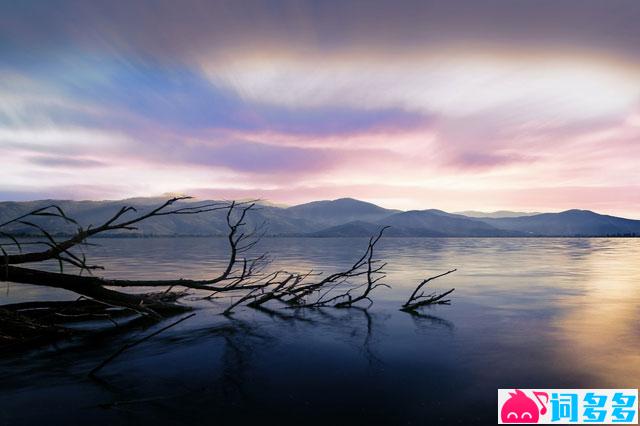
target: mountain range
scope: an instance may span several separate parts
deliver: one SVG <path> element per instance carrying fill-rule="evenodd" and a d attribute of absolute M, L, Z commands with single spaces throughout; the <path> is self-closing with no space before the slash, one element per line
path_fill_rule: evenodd
<path fill-rule="evenodd" d="M 350 237 L 370 236 L 384 226 L 389 226 L 386 236 L 409 237 L 524 237 L 547 236 L 640 236 L 640 221 L 600 214 L 586 210 L 570 210 L 558 213 L 523 213 L 503 211 L 491 213 L 471 212 L 455 214 L 433 209 L 404 211 L 383 208 L 374 204 L 350 198 L 316 201 L 290 207 L 284 207 L 265 203 L 259 204 L 247 217 L 246 224 L 251 227 L 264 223 L 267 236 Z M 130 205 L 142 212 L 160 204 L 165 199 L 155 198 L 137 198 L 117 201 L 87 201 L 47 200 L 23 202 L 0 202 L 0 223 L 47 205 L 55 204 L 84 226 L 99 224 L 111 216 L 123 205 Z M 227 234 L 224 212 L 209 212 L 195 215 L 172 215 L 153 218 L 141 223 L 136 231 L 120 231 L 110 236 L 218 236 Z M 62 235 L 73 233 L 75 227 L 51 217 L 37 217 L 35 221 L 53 234 Z M 17 234 L 27 234 L 32 232 L 26 225 L 13 224 L 2 229 Z M 180 202 L 185 205 L 190 202 Z"/>

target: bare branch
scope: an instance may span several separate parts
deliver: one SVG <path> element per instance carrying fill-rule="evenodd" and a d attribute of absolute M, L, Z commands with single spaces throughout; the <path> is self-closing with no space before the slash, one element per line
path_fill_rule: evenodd
<path fill-rule="evenodd" d="M 79 224 L 75 220 L 66 215 L 60 207 L 54 205 L 35 210 L 10 221 L 3 223 L 0 227 L 13 223 L 20 223 L 36 229 L 51 240 L 52 245 L 48 250 L 23 254 L 7 255 L 5 261 L 9 264 L 19 264 L 37 262 L 53 259 L 78 244 L 82 243 L 88 238 L 104 232 L 119 230 L 132 230 L 136 229 L 134 225 L 152 217 L 179 214 L 196 214 L 226 209 L 230 205 L 219 203 L 209 203 L 174 209 L 167 209 L 178 201 L 186 200 L 192 197 L 173 197 L 159 206 L 144 214 L 140 214 L 128 220 L 122 218 L 129 212 L 138 213 L 135 208 L 128 206 L 123 207 L 110 218 L 100 225 L 95 227 L 90 226 L 85 229 L 79 226 L 76 234 L 61 242 L 56 242 L 41 226 L 24 220 L 31 216 L 51 216 L 61 218 L 70 223 Z M 55 210 L 51 212 L 46 209 Z"/>
<path fill-rule="evenodd" d="M 4 223 L 0 227 L 19 224 L 38 232 L 41 238 L 37 241 L 24 243 L 7 231 L 0 231 L 0 237 L 9 237 L 12 252 L 18 249 L 19 253 L 8 253 L 0 244 L 0 279 L 18 283 L 42 285 L 69 290 L 102 304 L 122 308 L 159 320 L 164 313 L 173 314 L 191 309 L 176 302 L 188 293 L 183 289 L 207 291 L 209 300 L 219 293 L 234 296 L 223 313 L 230 314 L 241 305 L 256 309 L 271 310 L 265 305 L 277 301 L 295 309 L 323 307 L 349 308 L 360 302 L 369 302 L 365 309 L 374 304 L 370 294 L 380 287 L 390 287 L 384 283 L 386 263 L 375 258 L 375 248 L 388 227 L 381 228 L 378 233 L 370 238 L 364 252 L 348 269 L 325 275 L 317 272 L 293 273 L 282 270 L 266 272 L 271 260 L 267 254 L 252 255 L 253 250 L 264 235 L 264 222 L 248 230 L 247 224 L 250 212 L 257 207 L 255 202 L 214 202 L 187 206 L 175 204 L 191 197 L 174 197 L 143 214 L 131 206 L 123 206 L 100 225 L 83 228 L 59 207 L 54 205 L 41 208 Z M 136 229 L 136 225 L 150 218 L 171 215 L 198 214 L 222 210 L 226 221 L 229 255 L 220 273 L 213 278 L 196 280 L 180 278 L 165 280 L 134 280 L 108 279 L 89 275 L 102 267 L 88 264 L 84 253 L 77 253 L 77 247 L 87 244 L 88 238 L 108 231 Z M 425 295 L 422 289 L 430 281 L 456 271 L 451 271 L 423 280 L 412 293 L 402 310 L 411 311 L 423 305 L 450 303 L 446 298 L 453 290 L 440 294 Z M 39 216 L 50 216 L 78 226 L 77 233 L 59 242 L 42 226 L 29 218 Z M 60 266 L 60 273 L 45 272 L 15 265 L 56 259 Z M 130 294 L 112 290 L 126 287 L 162 287 L 162 292 L 143 294 Z M 80 270 L 80 275 L 64 274 L 63 265 L 71 265 Z M 33 252 L 23 253 L 23 247 L 35 247 Z"/>
<path fill-rule="evenodd" d="M 383 227 L 375 237 L 371 237 L 365 252 L 348 270 L 332 274 L 317 283 L 310 284 L 292 289 L 290 292 L 292 296 L 288 303 L 301 308 L 304 307 L 319 307 L 324 306 L 349 307 L 358 302 L 365 299 L 370 300 L 368 297 L 371 292 L 381 284 L 377 282 L 385 276 L 382 270 L 385 264 L 377 265 L 378 261 L 374 260 L 374 249 L 384 232 L 389 227 Z M 348 285 L 350 288 L 344 292 L 330 298 L 325 299 L 329 292 L 322 294 L 316 301 L 308 303 L 300 303 L 302 299 L 321 289 L 327 285 L 334 285 L 329 291 L 342 285 Z M 360 276 L 366 276 L 366 282 L 359 286 L 354 287 L 350 284 L 350 280 Z M 359 295 L 354 296 L 353 291 L 363 287 L 366 289 Z"/>
<path fill-rule="evenodd" d="M 410 311 L 414 310 L 422 306 L 433 304 L 447 304 L 451 301 L 443 299 L 456 289 L 451 289 L 448 291 L 441 294 L 433 293 L 425 296 L 423 291 L 422 293 L 418 294 L 424 286 L 431 281 L 457 271 L 457 268 L 446 272 L 423 280 L 414 290 L 405 304 L 403 304 L 401 310 Z"/>

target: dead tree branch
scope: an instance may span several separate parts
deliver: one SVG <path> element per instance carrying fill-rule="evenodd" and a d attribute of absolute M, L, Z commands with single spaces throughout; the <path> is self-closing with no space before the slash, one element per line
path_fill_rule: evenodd
<path fill-rule="evenodd" d="M 230 207 L 226 204 L 218 203 L 217 202 L 171 209 L 170 207 L 179 201 L 190 199 L 192 197 L 175 197 L 168 200 L 161 205 L 144 214 L 139 214 L 133 217 L 125 218 L 129 212 L 137 213 L 136 208 L 129 206 L 123 207 L 110 218 L 100 225 L 95 227 L 90 226 L 84 229 L 77 221 L 67 216 L 61 208 L 55 205 L 35 210 L 10 221 L 0 224 L 0 229 L 12 223 L 19 223 L 37 231 L 48 240 L 41 243 L 50 247 L 47 250 L 37 252 L 13 254 L 4 253 L 4 263 L 10 265 L 39 262 L 54 259 L 63 262 L 67 260 L 60 257 L 69 253 L 69 249 L 84 242 L 89 238 L 98 234 L 116 230 L 136 230 L 135 225 L 150 218 L 171 215 L 196 214 L 226 209 Z M 58 218 L 78 226 L 76 233 L 71 237 L 58 243 L 42 226 L 25 219 L 37 216 L 46 216 Z M 21 247 L 16 238 L 12 236 L 12 241 Z M 3 236 L 9 236 L 8 232 L 3 232 Z"/>
<path fill-rule="evenodd" d="M 285 294 L 288 298 L 281 296 L 281 300 L 295 307 L 300 308 L 332 306 L 337 307 L 349 307 L 362 300 L 367 300 L 372 303 L 369 294 L 378 287 L 382 286 L 389 287 L 388 285 L 378 282 L 387 276 L 381 271 L 387 265 L 374 259 L 374 249 L 387 227 L 382 227 L 376 237 L 370 238 L 367 248 L 364 253 L 349 269 L 332 274 L 315 283 L 303 285 L 296 285 L 288 289 Z M 305 303 L 304 299 L 320 291 L 326 287 L 330 287 L 314 301 Z M 366 283 L 353 286 L 351 279 L 362 276 L 366 277 Z M 340 287 L 347 287 L 348 289 L 332 297 L 328 297 L 330 293 Z M 361 294 L 354 296 L 353 291 L 365 287 Z"/>
<path fill-rule="evenodd" d="M 402 305 L 401 310 L 408 311 L 413 311 L 420 307 L 435 304 L 449 304 L 450 300 L 444 298 L 455 290 L 455 287 L 441 294 L 433 293 L 425 295 L 421 289 L 431 281 L 457 271 L 457 268 L 446 272 L 423 280 L 415 289 L 405 304 Z"/>
<path fill-rule="evenodd" d="M 191 197 L 175 197 L 145 212 L 138 212 L 134 207 L 124 206 L 98 226 L 82 226 L 58 206 L 49 205 L 0 224 L 0 253 L 0 279 L 21 284 L 39 285 L 68 290 L 88 299 L 87 303 L 68 302 L 37 306 L 17 305 L 0 307 L 17 318 L 29 318 L 28 328 L 43 318 L 55 320 L 43 325 L 85 318 L 113 320 L 112 313 L 135 313 L 154 321 L 192 309 L 177 302 L 190 291 L 207 291 L 209 300 L 220 293 L 229 298 L 229 303 L 222 313 L 229 315 L 240 306 L 274 312 L 266 305 L 274 302 L 284 304 L 293 309 L 331 307 L 350 308 L 363 301 L 373 304 L 371 294 L 379 287 L 390 287 L 384 283 L 386 264 L 375 258 L 376 248 L 387 227 L 381 228 L 377 234 L 370 238 L 362 255 L 346 269 L 326 275 L 313 271 L 298 273 L 281 270 L 267 271 L 270 260 L 267 254 L 254 254 L 254 248 L 264 235 L 264 224 L 248 229 L 249 215 L 256 202 L 217 202 L 185 204 L 181 202 Z M 88 239 L 107 232 L 134 230 L 142 221 L 161 216 L 200 214 L 217 211 L 224 214 L 227 230 L 226 238 L 229 254 L 219 273 L 211 278 L 198 280 L 181 278 L 165 279 L 128 280 L 104 278 L 91 274 L 102 267 L 89 264 L 84 253 L 78 253 L 77 249 L 89 243 Z M 425 294 L 422 290 L 427 283 L 455 271 L 455 269 L 421 281 L 401 309 L 409 312 L 426 305 L 450 303 L 446 298 L 454 289 L 441 294 Z M 59 241 L 37 220 L 43 217 L 62 221 L 77 228 L 74 234 Z M 25 241 L 10 232 L 18 224 L 37 233 L 41 237 L 36 241 Z M 44 261 L 58 261 L 60 272 L 50 272 L 23 266 Z M 118 290 L 131 287 L 161 288 L 156 293 L 129 293 Z M 63 268 L 69 265 L 79 270 L 78 274 L 66 273 Z"/>
<path fill-rule="evenodd" d="M 179 201 L 185 200 L 190 197 L 176 197 L 149 211 L 131 218 L 125 218 L 128 213 L 138 211 L 132 207 L 123 207 L 99 226 L 83 228 L 59 207 L 54 205 L 36 210 L 0 225 L 5 226 L 17 223 L 30 227 L 40 232 L 47 240 L 39 243 L 48 246 L 47 250 L 28 253 L 22 253 L 23 246 L 18 238 L 5 231 L 3 236 L 8 236 L 21 253 L 9 254 L 0 246 L 3 255 L 0 259 L 0 279 L 17 283 L 41 285 L 68 290 L 103 303 L 124 307 L 145 314 L 158 315 L 185 311 L 187 307 L 167 302 L 171 296 L 159 294 L 129 294 L 109 289 L 115 287 L 160 287 L 167 288 L 178 287 L 211 291 L 250 290 L 262 288 L 266 285 L 260 281 L 262 271 L 269 261 L 266 255 L 251 257 L 246 255 L 258 242 L 262 235 L 261 228 L 246 232 L 245 221 L 248 212 L 255 207 L 255 202 L 237 203 L 209 203 L 192 206 L 169 208 Z M 71 249 L 77 245 L 84 244 L 89 237 L 109 231 L 135 229 L 134 225 L 152 217 L 172 215 L 196 214 L 227 209 L 226 220 L 229 232 L 227 236 L 230 252 L 226 265 L 221 273 L 214 278 L 202 280 L 179 279 L 165 280 L 114 280 L 97 277 L 68 274 L 63 272 L 63 264 L 70 264 L 84 271 L 91 271 L 101 267 L 87 264 L 85 256 L 72 253 Z M 78 226 L 76 234 L 60 243 L 40 225 L 24 220 L 31 216 L 47 216 L 57 218 Z M 37 262 L 56 259 L 60 265 L 60 273 L 53 273 L 14 265 Z"/>

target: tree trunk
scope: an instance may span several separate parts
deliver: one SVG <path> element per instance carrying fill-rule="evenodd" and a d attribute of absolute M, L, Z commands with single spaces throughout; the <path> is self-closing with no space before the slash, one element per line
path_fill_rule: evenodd
<path fill-rule="evenodd" d="M 161 293 L 149 294 L 132 294 L 115 291 L 104 287 L 109 282 L 98 277 L 74 275 L 48 272 L 8 265 L 2 265 L 0 269 L 0 276 L 4 280 L 17 283 L 39 285 L 67 290 L 106 304 L 130 308 L 136 311 L 161 315 L 171 315 L 190 310 L 187 306 L 177 304 L 173 301 L 162 300 Z"/>

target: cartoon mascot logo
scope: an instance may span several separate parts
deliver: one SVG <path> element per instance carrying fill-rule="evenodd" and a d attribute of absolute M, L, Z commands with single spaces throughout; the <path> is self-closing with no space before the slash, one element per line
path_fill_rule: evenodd
<path fill-rule="evenodd" d="M 513 392 L 509 392 L 510 397 L 503 405 L 501 411 L 501 421 L 504 423 L 537 423 L 541 414 L 544 415 L 547 411 L 546 405 L 549 398 L 547 393 L 543 392 L 532 392 L 540 405 L 540 410 L 535 401 L 525 395 L 521 390 L 517 389 Z M 539 397 L 545 397 L 544 404 Z"/>

